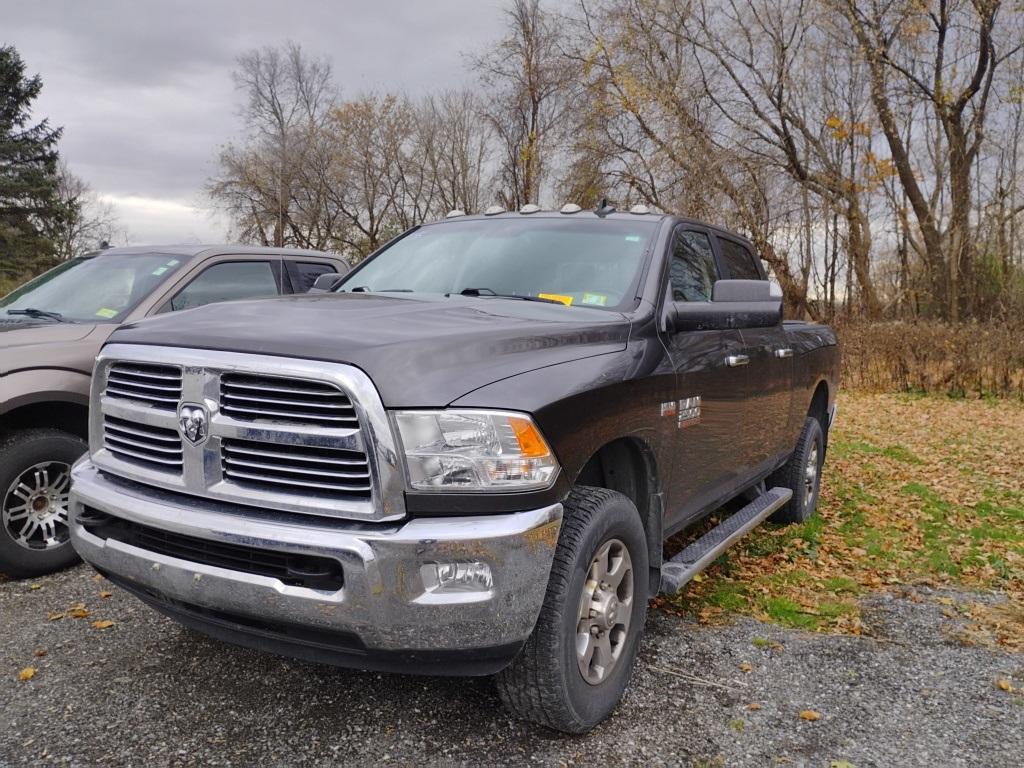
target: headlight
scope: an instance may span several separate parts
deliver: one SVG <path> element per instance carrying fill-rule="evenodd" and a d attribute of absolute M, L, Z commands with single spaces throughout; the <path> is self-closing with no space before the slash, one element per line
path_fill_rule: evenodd
<path fill-rule="evenodd" d="M 444 410 L 440 411 L 397 411 L 394 418 L 404 447 L 410 482 L 413 488 L 423 490 L 481 491 L 486 490 L 525 490 L 549 487 L 556 476 L 558 465 L 547 443 L 529 416 L 517 413 L 475 410 Z"/>

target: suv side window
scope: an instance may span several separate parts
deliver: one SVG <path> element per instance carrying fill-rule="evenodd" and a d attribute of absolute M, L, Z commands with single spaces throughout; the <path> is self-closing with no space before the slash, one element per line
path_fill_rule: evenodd
<path fill-rule="evenodd" d="M 701 232 L 685 230 L 676 232 L 674 236 L 672 258 L 670 264 L 670 281 L 672 292 L 672 300 L 679 302 L 685 301 L 690 302 L 710 301 L 714 282 L 718 279 L 718 275 L 711 244 L 707 235 Z"/>
<path fill-rule="evenodd" d="M 756 265 L 752 254 L 746 247 L 730 240 L 719 238 L 722 256 L 724 262 L 729 273 L 731 279 L 742 279 L 761 280 L 762 276 Z"/>
<path fill-rule="evenodd" d="M 316 279 L 323 274 L 336 272 L 335 268 L 331 265 L 323 263 L 305 262 L 296 262 L 285 260 L 291 282 L 293 291 L 297 293 L 307 292 L 313 285 Z"/>
<path fill-rule="evenodd" d="M 278 283 L 270 263 L 265 261 L 223 262 L 209 267 L 171 299 L 169 309 L 177 311 L 202 306 L 209 303 L 238 299 L 272 296 L 279 294 Z"/>

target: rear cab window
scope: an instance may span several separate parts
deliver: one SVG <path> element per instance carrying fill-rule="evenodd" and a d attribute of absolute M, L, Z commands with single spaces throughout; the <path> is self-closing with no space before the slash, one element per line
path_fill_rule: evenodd
<path fill-rule="evenodd" d="M 764 279 L 751 251 L 745 246 L 737 242 L 722 237 L 718 237 L 723 264 L 731 279 L 763 280 Z"/>
<path fill-rule="evenodd" d="M 318 277 L 325 274 L 338 272 L 332 264 L 321 262 L 307 262 L 285 259 L 284 264 L 289 276 L 293 293 L 305 293 L 311 288 Z"/>

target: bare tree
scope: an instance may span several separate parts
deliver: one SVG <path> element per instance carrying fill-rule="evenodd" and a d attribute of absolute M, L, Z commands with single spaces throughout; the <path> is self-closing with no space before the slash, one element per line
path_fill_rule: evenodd
<path fill-rule="evenodd" d="M 47 233 L 54 245 L 56 259 L 66 260 L 96 248 L 105 242 L 111 243 L 119 233 L 118 220 L 111 205 L 101 200 L 86 181 L 72 173 L 64 161 L 58 163 L 57 196 L 67 212 L 67 216 L 53 223 Z"/>
<path fill-rule="evenodd" d="M 315 184 L 305 174 L 322 159 L 319 155 L 321 134 L 335 95 L 328 60 L 309 58 L 298 44 L 289 42 L 281 48 L 263 48 L 240 56 L 234 77 L 236 86 L 246 99 L 242 114 L 247 122 L 246 136 L 240 144 L 229 144 L 221 152 L 219 174 L 208 183 L 208 194 L 231 216 L 239 239 L 277 246 L 292 245 L 308 246 L 323 241 L 323 212 L 315 207 L 321 196 L 306 197 Z"/>
<path fill-rule="evenodd" d="M 577 81 L 577 72 L 567 67 L 567 60 L 561 53 L 562 36 L 558 19 L 542 10 L 539 0 L 513 0 L 507 14 L 507 35 L 487 53 L 471 60 L 479 76 L 486 99 L 483 114 L 493 129 L 500 147 L 500 200 L 509 208 L 516 209 L 526 204 L 539 202 L 566 129 Z"/>

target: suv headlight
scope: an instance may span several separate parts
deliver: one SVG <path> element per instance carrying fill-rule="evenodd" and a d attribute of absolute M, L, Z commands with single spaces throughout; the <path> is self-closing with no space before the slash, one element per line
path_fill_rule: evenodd
<path fill-rule="evenodd" d="M 394 417 L 403 446 L 411 486 L 418 490 L 492 491 L 541 489 L 551 486 L 559 466 L 547 443 L 530 417 L 521 413 L 475 410 L 410 411 L 396 411 Z"/>

